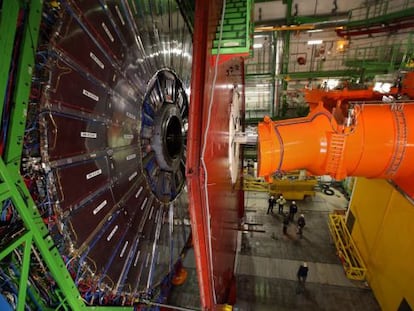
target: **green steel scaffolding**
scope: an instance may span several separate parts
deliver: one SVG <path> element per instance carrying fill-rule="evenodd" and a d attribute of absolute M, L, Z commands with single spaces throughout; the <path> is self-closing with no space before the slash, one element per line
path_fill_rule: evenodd
<path fill-rule="evenodd" d="M 7 131 L 8 135 L 3 150 L 3 156 L 0 160 L 0 203 L 10 202 L 17 212 L 23 226 L 6 241 L 2 239 L 0 249 L 0 263 L 8 263 L 12 254 L 18 254 L 16 262 L 18 269 L 14 275 L 18 280 L 18 289 L 16 310 L 21 311 L 25 310 L 30 297 L 30 303 L 40 310 L 103 310 L 107 311 L 118 310 L 133 310 L 133 307 L 122 307 L 86 306 L 51 237 L 20 173 L 20 169 L 23 139 L 26 122 L 26 113 L 30 95 L 32 74 L 35 64 L 35 56 L 39 33 L 39 27 L 42 14 L 42 8 L 43 2 L 38 0 L 28 1 L 3 1 L 0 10 L 0 44 L 2 48 L 0 54 L 0 97 L 2 98 L 0 111 L 3 112 L 6 97 L 11 98 L 12 105 L 10 115 L 6 116 L 10 121 Z M 36 294 L 30 281 L 30 270 L 33 258 L 37 258 L 50 274 L 57 286 L 54 293 L 48 293 L 59 301 L 55 307 L 46 306 Z M 15 46 L 16 27 L 19 17 L 23 12 L 27 15 L 24 26 L 21 46 Z M 15 79 L 13 90 L 9 88 L 9 78 L 11 74 L 11 69 Z M 17 61 L 12 68 L 13 59 Z"/>

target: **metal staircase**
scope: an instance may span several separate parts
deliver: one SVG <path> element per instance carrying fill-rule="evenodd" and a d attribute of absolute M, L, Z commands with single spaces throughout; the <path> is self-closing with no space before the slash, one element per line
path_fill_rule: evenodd
<path fill-rule="evenodd" d="M 328 149 L 327 157 L 326 172 L 328 173 L 337 180 L 340 180 L 346 177 L 346 172 L 343 166 L 344 152 L 346 141 L 346 135 L 334 133 L 331 133 L 330 137 L 330 141 Z"/>
<path fill-rule="evenodd" d="M 360 253 L 353 240 L 350 232 L 349 232 L 343 215 L 333 213 L 329 215 L 328 226 L 329 224 L 329 229 L 337 250 L 337 254 L 342 263 L 345 273 L 348 278 L 352 280 L 362 281 L 366 279 L 367 269 Z"/>
<path fill-rule="evenodd" d="M 252 34 L 253 28 L 251 18 L 252 0 L 226 0 L 223 9 L 225 10 L 224 15 L 224 24 L 217 27 L 216 35 L 213 44 L 212 55 L 222 54 L 233 54 L 243 56 L 248 56 L 252 50 Z"/>

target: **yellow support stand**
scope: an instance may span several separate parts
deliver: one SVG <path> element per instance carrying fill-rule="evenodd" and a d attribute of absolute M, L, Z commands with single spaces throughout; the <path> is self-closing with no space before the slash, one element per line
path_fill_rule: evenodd
<path fill-rule="evenodd" d="M 293 175 L 289 175 L 284 179 L 274 179 L 269 183 L 263 180 L 257 179 L 250 177 L 244 177 L 243 191 L 258 191 L 267 192 L 271 195 L 275 195 L 282 194 L 288 200 L 303 200 L 307 196 L 315 196 L 315 188 L 317 184 L 317 180 L 314 178 L 310 178 L 302 180 L 294 179 L 290 179 L 289 176 L 295 176 Z"/>
<path fill-rule="evenodd" d="M 361 281 L 365 280 L 367 270 L 362 258 L 359 252 L 352 239 L 351 235 L 348 230 L 346 226 L 345 220 L 343 215 L 337 214 L 329 214 L 329 228 L 334 241 L 340 259 L 343 265 L 347 278 Z"/>

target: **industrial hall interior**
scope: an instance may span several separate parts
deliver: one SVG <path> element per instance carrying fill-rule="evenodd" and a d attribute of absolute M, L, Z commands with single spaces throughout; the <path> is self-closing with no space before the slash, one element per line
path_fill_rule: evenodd
<path fill-rule="evenodd" d="M 168 311 L 292 311 L 413 311 L 414 303 L 414 0 L 0 0 L 0 311 Z"/>

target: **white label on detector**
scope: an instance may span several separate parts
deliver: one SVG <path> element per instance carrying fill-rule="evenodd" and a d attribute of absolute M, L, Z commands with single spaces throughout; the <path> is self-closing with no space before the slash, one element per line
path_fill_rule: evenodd
<path fill-rule="evenodd" d="M 128 181 L 130 181 L 137 176 L 138 173 L 136 171 L 131 175 L 130 175 L 128 179 L 130 180 Z"/>
<path fill-rule="evenodd" d="M 93 211 L 94 216 L 95 215 L 100 211 L 103 210 L 101 209 L 107 205 L 107 200 L 105 200 L 99 204 Z"/>
<path fill-rule="evenodd" d="M 126 116 L 134 120 L 136 120 L 136 116 L 129 112 L 126 112 Z"/>
<path fill-rule="evenodd" d="M 91 159 L 92 158 L 95 158 L 97 156 L 96 153 L 92 153 L 94 154 L 90 154 Z"/>
<path fill-rule="evenodd" d="M 110 31 L 104 22 L 102 22 L 101 26 L 102 26 L 107 35 L 112 42 L 114 42 L 114 38 Z"/>
<path fill-rule="evenodd" d="M 137 253 L 134 263 L 134 267 L 137 265 L 140 254 L 140 249 Z"/>
<path fill-rule="evenodd" d="M 131 154 L 127 156 L 126 159 L 128 161 L 136 158 L 136 154 Z"/>
<path fill-rule="evenodd" d="M 124 138 L 127 139 L 133 139 L 134 136 L 131 134 L 124 134 Z"/>
<path fill-rule="evenodd" d="M 128 245 L 128 241 L 126 241 L 120 254 L 121 259 L 122 258 L 125 252 Z"/>
<path fill-rule="evenodd" d="M 116 5 L 115 4 L 115 9 L 117 13 L 122 25 L 125 25 L 125 22 L 120 11 L 118 6 Z"/>
<path fill-rule="evenodd" d="M 97 56 L 94 53 L 90 52 L 90 56 L 96 63 L 100 68 L 101 66 L 101 69 L 104 69 L 104 65 L 101 60 L 99 60 Z"/>
<path fill-rule="evenodd" d="M 143 189 L 142 185 L 135 195 L 135 198 L 139 198 L 138 197 L 141 193 Z"/>
<path fill-rule="evenodd" d="M 145 198 L 142 204 L 141 205 L 141 209 L 142 211 L 145 206 L 147 202 L 148 198 Z"/>
<path fill-rule="evenodd" d="M 107 239 L 107 241 L 110 241 L 118 229 L 118 225 L 116 225 L 108 236 Z"/>
<path fill-rule="evenodd" d="M 87 90 L 83 89 L 82 92 L 82 94 L 90 98 L 95 101 L 99 101 L 99 97 L 91 92 Z"/>
<path fill-rule="evenodd" d="M 102 174 L 102 170 L 100 169 L 97 170 L 92 172 L 86 175 L 86 179 L 88 180 L 97 176 L 101 174 Z"/>
<path fill-rule="evenodd" d="M 93 132 L 82 132 L 81 131 L 80 136 L 86 138 L 91 138 L 96 139 L 97 137 L 97 133 Z"/>

